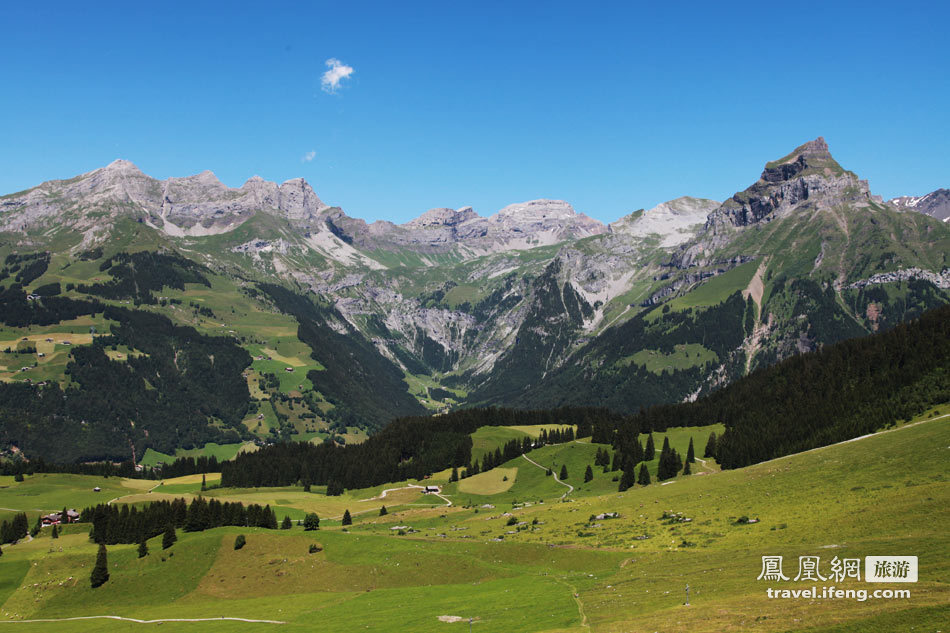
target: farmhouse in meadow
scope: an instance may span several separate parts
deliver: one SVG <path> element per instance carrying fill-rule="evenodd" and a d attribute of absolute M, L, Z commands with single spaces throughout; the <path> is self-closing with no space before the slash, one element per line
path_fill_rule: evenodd
<path fill-rule="evenodd" d="M 63 522 L 62 513 L 58 512 L 45 515 L 40 518 L 43 526 L 59 525 L 63 523 L 72 523 L 78 521 L 80 515 L 77 511 L 73 509 L 66 510 L 67 520 Z"/>

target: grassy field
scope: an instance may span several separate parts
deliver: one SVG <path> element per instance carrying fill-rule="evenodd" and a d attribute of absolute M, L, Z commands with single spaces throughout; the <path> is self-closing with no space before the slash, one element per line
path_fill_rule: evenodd
<path fill-rule="evenodd" d="M 200 449 L 178 449 L 174 455 L 165 454 L 148 448 L 139 463 L 145 466 L 155 466 L 159 461 L 168 464 L 182 457 L 215 456 L 219 461 L 226 461 L 232 459 L 240 452 L 256 450 L 256 445 L 249 442 L 241 443 L 225 444 L 209 443 Z"/>
<path fill-rule="evenodd" d="M 96 552 L 77 524 L 55 542 L 44 534 L 28 543 L 5 546 L 0 561 L 0 621 L 110 614 L 144 619 L 237 617 L 279 620 L 287 624 L 222 622 L 164 622 L 162 631 L 463 631 L 470 616 L 473 630 L 492 632 L 622 632 L 683 631 L 706 633 L 729 631 L 940 631 L 950 618 L 950 545 L 949 418 L 924 417 L 924 421 L 881 434 L 737 470 L 719 472 L 713 462 L 694 475 L 618 493 L 611 473 L 595 472 L 595 480 L 583 485 L 582 474 L 599 446 L 581 441 L 535 449 L 528 456 L 543 466 L 566 465 L 574 492 L 561 499 L 567 489 L 522 457 L 485 474 L 509 478 L 510 488 L 490 494 L 465 493 L 459 484 L 446 484 L 442 490 L 454 503 L 451 508 L 399 482 L 330 498 L 296 488 L 237 490 L 211 488 L 206 495 L 296 509 L 319 509 L 322 518 L 348 508 L 356 520 L 345 532 L 333 520 L 324 520 L 319 531 L 222 528 L 194 534 L 179 533 L 179 542 L 165 552 L 153 538 L 148 557 L 138 559 L 133 545 L 109 547 L 110 579 L 102 588 L 90 590 L 87 577 Z M 795 576 L 799 556 L 820 556 L 820 570 L 826 577 L 832 557 L 918 555 L 921 575 L 907 600 L 769 600 L 765 589 L 776 584 L 757 580 L 763 555 L 784 555 L 786 575 Z M 0 503 L 32 498 L 30 506 L 58 508 L 69 493 L 97 500 L 136 493 L 146 498 L 160 493 L 142 488 L 157 483 L 39 474 L 19 484 L 0 478 Z M 106 620 L 79 620 L 64 625 L 75 631 L 125 631 L 154 626 Z M 670 443 L 684 454 L 690 438 L 704 443 L 710 429 L 669 429 Z M 201 476 L 164 481 L 166 489 L 194 495 Z M 846 588 L 880 588 L 850 579 L 826 584 Z M 238 552 L 231 546 L 237 533 L 247 534 L 247 546 Z M 50 623 L 23 624 L 17 630 L 48 630 Z M 619 512 L 619 518 L 597 520 L 590 517 L 603 512 Z M 465 619 L 456 625 L 438 620 L 440 615 Z M 690 607 L 683 606 L 685 584 L 691 586 Z M 323 551 L 309 555 L 309 544 L 318 542 Z M 782 588 L 801 588 L 806 585 L 789 581 Z M 391 513 L 377 516 L 383 501 Z M 445 483 L 444 471 L 429 481 Z M 91 493 L 93 479 L 105 490 Z M 759 520 L 753 523 L 736 522 L 742 516 Z"/>
<path fill-rule="evenodd" d="M 459 493 L 473 494 L 482 496 L 498 494 L 509 490 L 515 484 L 518 472 L 518 467 L 505 468 L 499 467 L 486 472 L 480 473 L 460 481 L 457 487 Z"/>
<path fill-rule="evenodd" d="M 680 344 L 675 346 L 674 353 L 666 354 L 658 350 L 642 350 L 618 362 L 617 366 L 627 366 L 631 364 L 641 365 L 653 373 L 660 374 L 666 371 L 678 371 L 718 361 L 718 355 L 699 344 Z"/>
<path fill-rule="evenodd" d="M 692 308 L 703 308 L 718 305 L 735 292 L 744 290 L 752 279 L 758 267 L 758 263 L 753 261 L 738 266 L 720 275 L 715 276 L 693 290 L 668 302 L 662 307 L 658 307 L 647 315 L 647 319 L 656 319 L 667 306 L 674 311 L 680 311 Z"/>

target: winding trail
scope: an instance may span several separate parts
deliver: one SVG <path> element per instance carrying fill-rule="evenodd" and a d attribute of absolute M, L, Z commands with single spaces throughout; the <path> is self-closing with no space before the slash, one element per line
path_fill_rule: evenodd
<path fill-rule="evenodd" d="M 575 488 L 571 485 L 559 479 L 557 474 L 551 469 L 554 480 L 558 483 L 567 487 L 569 490 L 561 496 L 562 499 L 573 492 Z M 526 454 L 521 454 L 525 459 L 532 464 L 546 471 L 550 469 L 542 466 L 533 460 L 529 458 Z"/>
<path fill-rule="evenodd" d="M 712 467 L 708 466 L 706 461 L 707 460 L 696 457 L 694 459 L 702 464 L 703 468 L 704 468 L 710 472 L 713 473 L 717 472 Z"/>
<path fill-rule="evenodd" d="M 577 606 L 578 614 L 581 619 L 581 626 L 589 630 L 590 630 L 590 626 L 584 608 L 582 601 L 580 599 L 579 594 L 575 586 L 571 584 L 564 579 L 558 578 L 553 578 L 554 581 L 567 587 L 568 587 L 571 592 L 572 597 Z"/>
<path fill-rule="evenodd" d="M 249 623 L 286 624 L 285 621 L 258 619 L 250 619 L 234 617 L 190 618 L 174 618 L 147 620 L 126 617 L 113 615 L 96 615 L 94 616 L 80 616 L 61 618 L 15 620 L 0 620 L 0 624 L 17 623 L 49 623 L 73 621 L 101 619 L 107 619 L 131 622 L 142 624 L 160 624 L 166 622 L 200 622 L 223 621 L 231 621 Z"/>
<path fill-rule="evenodd" d="M 356 502 L 364 502 L 377 500 L 386 498 L 387 493 L 401 490 L 412 489 L 424 489 L 427 487 L 413 484 L 407 484 L 406 486 L 393 488 L 384 489 L 380 494 L 374 497 L 360 500 Z M 451 507 L 454 503 L 441 493 L 441 487 L 437 486 L 432 486 L 438 489 L 437 491 L 428 493 L 436 496 L 445 502 L 445 507 Z"/>
<path fill-rule="evenodd" d="M 125 497 L 129 496 L 133 496 L 137 494 L 142 494 L 140 493 L 130 493 L 130 494 L 119 496 L 121 497 L 116 497 L 108 501 L 106 505 L 110 505 L 119 500 Z M 146 491 L 146 494 L 149 494 L 164 483 L 163 481 L 160 481 L 151 488 Z"/>

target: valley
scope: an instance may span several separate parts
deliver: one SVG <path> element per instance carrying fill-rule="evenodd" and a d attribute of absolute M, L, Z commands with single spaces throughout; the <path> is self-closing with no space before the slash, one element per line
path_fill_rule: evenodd
<path fill-rule="evenodd" d="M 28 631 L 54 625 L 95 632 L 161 625 L 164 630 L 368 630 L 549 632 L 893 631 L 905 620 L 934 631 L 948 616 L 947 560 L 948 331 L 950 227 L 906 200 L 885 202 L 834 160 L 820 137 L 767 164 L 758 181 L 724 202 L 683 197 L 605 225 L 554 199 L 513 204 L 486 218 L 469 209 L 434 209 L 403 225 L 357 220 L 322 202 L 302 178 L 279 185 L 254 178 L 237 190 L 223 186 L 211 173 L 157 182 L 126 161 L 0 199 L 0 512 L 5 530 L 0 571 L 0 622 Z M 771 600 L 757 577 L 763 556 L 840 558 L 918 555 L 921 579 L 903 600 Z M 65 505 L 82 513 L 77 523 L 28 528 Z M 93 589 L 89 580 L 99 543 L 108 550 L 107 581 Z M 844 589 L 867 588 L 847 578 Z"/>

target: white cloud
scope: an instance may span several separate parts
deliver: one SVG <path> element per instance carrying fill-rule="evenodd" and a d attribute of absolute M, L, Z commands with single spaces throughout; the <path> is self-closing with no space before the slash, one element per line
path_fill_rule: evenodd
<path fill-rule="evenodd" d="M 352 75 L 354 71 L 353 67 L 344 64 L 339 60 L 335 58 L 330 58 L 325 62 L 328 69 L 321 77 L 321 86 L 324 91 L 332 94 L 336 92 L 342 81 Z"/>
<path fill-rule="evenodd" d="M 309 162 L 313 161 L 316 155 L 316 151 L 315 150 L 311 150 L 301 157 L 301 162 Z"/>

